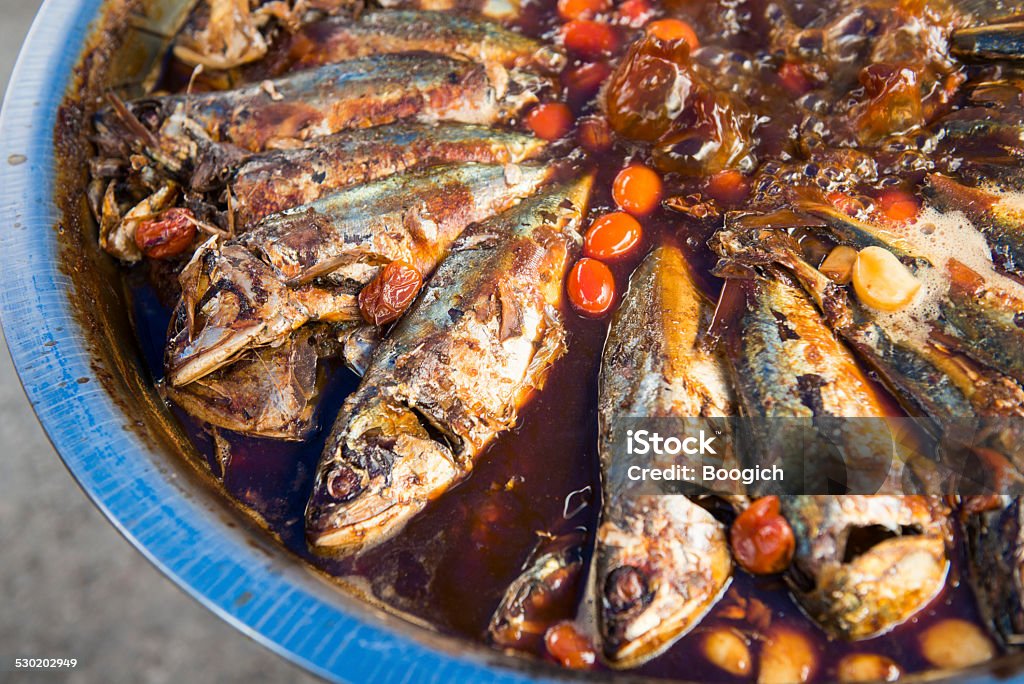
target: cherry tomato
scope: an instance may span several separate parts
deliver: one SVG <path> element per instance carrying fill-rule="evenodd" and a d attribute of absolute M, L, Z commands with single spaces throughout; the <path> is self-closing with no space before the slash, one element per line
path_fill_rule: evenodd
<path fill-rule="evenodd" d="M 561 34 L 564 45 L 573 52 L 587 58 L 594 59 L 607 55 L 614 51 L 618 44 L 618 38 L 614 29 L 607 24 L 589 19 L 575 19 L 567 23 L 562 27 Z"/>
<path fill-rule="evenodd" d="M 668 18 L 650 22 L 645 29 L 648 35 L 652 35 L 664 41 L 668 41 L 683 40 L 689 44 L 691 50 L 696 50 L 699 46 L 699 40 L 695 31 L 687 22 L 676 19 Z"/>
<path fill-rule="evenodd" d="M 653 10 L 648 0 L 625 0 L 619 6 L 617 11 L 619 16 L 623 19 L 626 24 L 636 27 L 642 26 L 652 14 Z"/>
<path fill-rule="evenodd" d="M 584 252 L 586 256 L 607 261 L 612 261 L 623 257 L 634 251 L 642 240 L 642 231 L 641 224 L 632 216 L 623 212 L 613 212 L 604 215 L 595 220 L 587 232 L 584 241 Z"/>
<path fill-rule="evenodd" d="M 607 120 L 602 117 L 594 116 L 581 118 L 578 125 L 578 138 L 580 143 L 588 152 L 595 153 L 610 149 L 613 143 L 612 132 Z"/>
<path fill-rule="evenodd" d="M 612 196 L 617 205 L 622 209 L 635 216 L 644 216 L 652 212 L 658 205 L 662 192 L 662 182 L 660 177 L 655 171 L 641 164 L 634 164 L 622 169 L 613 181 Z"/>
<path fill-rule="evenodd" d="M 419 271 L 412 265 L 402 261 L 394 261 L 387 264 L 373 280 L 363 287 L 358 296 L 358 304 L 364 320 L 373 325 L 383 325 L 398 319 L 415 298 L 422 284 L 422 277 Z"/>
<path fill-rule="evenodd" d="M 561 138 L 567 134 L 573 125 L 573 114 L 567 105 L 563 103 L 552 102 L 539 104 L 526 115 L 524 120 L 527 126 L 539 137 L 545 140 L 552 141 Z"/>
<path fill-rule="evenodd" d="M 615 299 L 615 284 L 613 275 L 608 267 L 603 263 L 595 259 L 584 257 L 577 262 L 570 271 L 567 283 L 567 290 L 570 301 L 579 313 L 587 316 L 600 317 L 609 311 Z"/>
<path fill-rule="evenodd" d="M 598 93 L 601 86 L 611 73 L 611 67 L 603 62 L 595 62 L 585 64 L 564 74 L 563 79 L 569 93 L 569 97 L 582 102 L 588 100 Z"/>
<path fill-rule="evenodd" d="M 803 68 L 800 64 L 793 62 L 786 62 L 780 68 L 778 74 L 783 86 L 787 91 L 796 96 L 802 96 L 814 89 L 814 84 L 806 74 Z"/>
<path fill-rule="evenodd" d="M 744 175 L 738 171 L 732 170 L 726 170 L 718 173 L 709 178 L 706 186 L 706 190 L 709 196 L 722 203 L 733 205 L 743 202 L 750 193 L 750 184 Z"/>
<path fill-rule="evenodd" d="M 197 232 L 193 212 L 186 208 L 175 207 L 164 211 L 153 218 L 140 222 L 135 233 L 135 243 L 146 257 L 157 259 L 171 258 L 182 254 L 192 243 Z"/>
<path fill-rule="evenodd" d="M 609 9 L 609 4 L 608 0 L 558 0 L 557 6 L 559 15 L 565 20 L 584 19 L 588 19 Z"/>
<path fill-rule="evenodd" d="M 549 654 L 564 667 L 575 669 L 588 669 L 596 663 L 596 652 L 585 636 L 581 634 L 571 622 L 565 621 L 554 625 L 547 630 L 544 637 L 545 645 Z"/>
<path fill-rule="evenodd" d="M 897 223 L 902 223 L 910 221 L 916 218 L 920 209 L 920 204 L 914 195 L 904 190 L 897 188 L 891 188 L 884 191 L 878 199 L 878 209 L 887 220 Z"/>
<path fill-rule="evenodd" d="M 756 500 L 736 518 L 732 525 L 730 536 L 734 556 L 739 564 L 750 573 L 759 575 L 779 573 L 786 569 L 791 562 L 795 551 L 795 539 L 790 525 L 779 512 L 780 508 L 778 496 L 766 496 Z"/>

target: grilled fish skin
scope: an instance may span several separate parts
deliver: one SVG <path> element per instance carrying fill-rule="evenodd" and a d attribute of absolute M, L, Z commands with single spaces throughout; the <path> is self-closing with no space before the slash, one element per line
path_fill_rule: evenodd
<path fill-rule="evenodd" d="M 243 350 L 274 343 L 310 320 L 340 322 L 359 318 L 354 291 L 373 277 L 381 266 L 400 259 L 429 274 L 466 226 L 501 211 L 534 191 L 553 174 L 553 166 L 510 166 L 471 164 L 441 166 L 394 176 L 338 192 L 310 204 L 269 216 L 242 237 L 221 245 L 213 240 L 201 246 L 181 276 L 182 296 L 172 329 L 165 364 L 170 384 L 180 387 L 232 362 Z M 313 286 L 307 281 L 329 274 L 338 281 L 337 286 Z"/>
<path fill-rule="evenodd" d="M 467 163 L 441 166 L 388 177 L 376 182 L 344 190 L 308 204 L 269 216 L 238 240 L 271 266 L 290 283 L 304 283 L 328 274 L 333 278 L 366 282 L 364 272 L 388 261 L 402 260 L 414 266 L 422 273 L 429 273 L 466 226 L 506 209 L 516 201 L 531 194 L 553 175 L 555 166 L 528 164 L 509 166 Z"/>
<path fill-rule="evenodd" d="M 471 162 L 499 164 L 518 163 L 538 156 L 547 146 L 542 140 L 526 134 L 502 131 L 479 126 L 455 124 L 440 125 L 400 123 L 387 126 L 349 131 L 318 139 L 313 144 L 297 149 L 272 151 L 249 159 L 239 166 L 229 184 L 234 200 L 236 224 L 242 232 L 253 223 L 271 214 L 315 201 L 335 191 L 412 169 L 450 163 Z"/>
<path fill-rule="evenodd" d="M 505 28 L 495 22 L 448 12 L 413 10 L 378 10 L 365 12 L 355 21 L 339 17 L 307 25 L 291 38 L 289 53 L 296 66 L 303 68 L 370 55 L 414 51 L 422 51 L 461 56 L 480 63 L 497 64 L 507 68 L 533 68 L 546 73 L 557 73 L 566 65 L 566 57 L 553 47 Z"/>
<path fill-rule="evenodd" d="M 887 632 L 922 610 L 943 588 L 948 570 L 947 546 L 950 535 L 948 511 L 937 497 L 879 495 L 875 496 L 804 496 L 782 497 L 782 512 L 792 526 L 797 542 L 794 564 L 786 578 L 808 614 L 832 634 L 851 640 L 861 640 Z"/>
<path fill-rule="evenodd" d="M 752 465 L 768 467 L 814 449 L 806 442 L 810 438 L 821 444 L 820 454 L 828 453 L 840 446 L 842 463 L 804 463 L 804 475 L 808 482 L 827 483 L 827 477 L 839 481 L 843 476 L 850 491 L 873 492 L 902 491 L 904 463 L 886 419 L 893 414 L 883 394 L 869 381 L 851 353 L 835 335 L 801 288 L 776 271 L 765 278 L 730 280 L 723 291 L 723 303 L 718 310 L 730 319 L 723 340 L 731 374 L 743 415 L 752 418 L 749 455 L 758 461 Z M 735 296 L 731 311 L 725 302 Z M 842 473 L 827 470 L 833 466 L 841 467 Z M 849 420 L 858 418 L 883 419 L 867 421 Z"/>
<path fill-rule="evenodd" d="M 378 348 L 358 390 L 347 399 L 324 449 L 306 511 L 307 539 L 313 550 L 347 554 L 378 544 L 398 532 L 429 503 L 470 474 L 473 464 L 495 436 L 513 426 L 520 408 L 542 384 L 549 368 L 565 352 L 565 331 L 557 310 L 563 298 L 563 276 L 581 247 L 580 229 L 593 179 L 590 175 L 525 200 L 513 209 L 471 227 L 459 239 L 387 340 Z"/>
<path fill-rule="evenodd" d="M 626 478 L 630 458 L 621 454 L 621 435 L 616 434 L 616 418 L 625 417 L 713 418 L 733 415 L 733 401 L 720 358 L 699 349 L 700 326 L 710 321 L 710 304 L 699 290 L 679 247 L 667 243 L 650 254 L 633 275 L 627 296 L 613 318 L 603 358 L 599 389 L 599 427 L 603 490 L 603 505 L 595 555 L 595 592 L 604 657 L 612 668 L 632 668 L 662 653 L 695 626 L 720 597 L 731 580 L 731 559 L 723 525 L 691 499 L 681 494 L 657 495 L 631 493 Z"/>
<path fill-rule="evenodd" d="M 313 417 L 318 393 L 317 380 L 318 354 L 310 342 L 311 328 L 302 328 L 279 347 L 267 347 L 251 350 L 230 367 L 209 375 L 183 388 L 165 387 L 167 396 L 190 414 L 209 424 L 251 436 L 290 441 L 303 441 L 314 431 Z"/>
<path fill-rule="evenodd" d="M 277 79 L 232 90 L 145 99 L 101 111 L 95 121 L 98 137 L 108 156 L 116 156 L 118 141 L 131 141 L 127 148 L 141 147 L 163 167 L 177 174 L 188 170 L 202 150 L 214 143 L 229 143 L 250 153 L 291 145 L 347 129 L 370 127 L 406 119 L 426 123 L 444 121 L 488 125 L 505 120 L 536 100 L 536 93 L 546 82 L 535 75 L 429 53 L 411 52 L 365 57 L 293 73 Z"/>

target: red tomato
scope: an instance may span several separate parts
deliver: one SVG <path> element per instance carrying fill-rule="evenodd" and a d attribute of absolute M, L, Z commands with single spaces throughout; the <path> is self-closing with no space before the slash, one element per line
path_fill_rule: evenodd
<path fill-rule="evenodd" d="M 618 38 L 614 29 L 607 24 L 589 19 L 576 19 L 564 24 L 561 32 L 563 43 L 569 50 L 586 58 L 595 59 L 609 54 L 615 50 L 618 44 Z"/>
<path fill-rule="evenodd" d="M 653 10 L 648 0 L 625 0 L 618 7 L 618 13 L 625 23 L 631 26 L 638 27 L 644 24 L 652 14 Z"/>
<path fill-rule="evenodd" d="M 645 29 L 648 35 L 652 35 L 664 41 L 670 41 L 683 40 L 689 44 L 691 51 L 696 50 L 699 46 L 699 40 L 695 31 L 687 22 L 676 19 L 669 18 L 654 21 L 649 23 Z"/>
<path fill-rule="evenodd" d="M 621 170 L 613 181 L 612 196 L 617 205 L 622 209 L 635 216 L 644 216 L 652 212 L 658 205 L 662 192 L 662 182 L 660 177 L 655 171 L 641 164 L 633 164 Z"/>
<path fill-rule="evenodd" d="M 916 197 L 908 191 L 897 188 L 891 188 L 884 191 L 878 199 L 878 208 L 882 215 L 888 220 L 895 223 L 902 223 L 910 221 L 916 218 L 920 210 L 920 204 Z"/>
<path fill-rule="evenodd" d="M 615 298 L 615 284 L 613 275 L 608 267 L 603 263 L 594 259 L 584 257 L 577 262 L 570 271 L 567 283 L 567 290 L 570 301 L 579 313 L 587 316 L 600 317 L 610 310 Z"/>
<path fill-rule="evenodd" d="M 706 187 L 707 194 L 714 199 L 725 204 L 735 205 L 744 201 L 750 193 L 750 184 L 743 174 L 734 170 L 726 170 L 718 173 L 709 178 Z"/>
<path fill-rule="evenodd" d="M 565 20 L 584 19 L 588 19 L 609 9 L 609 4 L 608 0 L 558 0 L 557 6 L 559 15 Z"/>
<path fill-rule="evenodd" d="M 778 74 L 784 88 L 795 96 L 802 96 L 814 89 L 814 84 L 808 77 L 800 64 L 793 62 L 786 62 L 780 68 Z"/>
<path fill-rule="evenodd" d="M 575 669 L 588 669 L 596 663 L 596 653 L 586 637 L 581 634 L 571 622 L 565 621 L 552 626 L 545 633 L 545 645 L 549 654 L 564 667 Z"/>
<path fill-rule="evenodd" d="M 767 496 L 758 499 L 736 518 L 731 527 L 730 538 L 734 556 L 739 564 L 750 573 L 759 575 L 779 573 L 786 569 L 791 563 L 795 550 L 795 539 L 790 525 L 780 513 L 779 497 L 775 496 Z"/>
<path fill-rule="evenodd" d="M 574 100 L 585 101 L 596 95 L 601 86 L 611 73 L 611 69 L 605 62 L 595 62 L 585 64 L 564 74 L 563 80 L 569 92 L 569 96 Z"/>
<path fill-rule="evenodd" d="M 552 141 L 563 137 L 572 129 L 573 119 L 572 112 L 566 104 L 553 102 L 539 104 L 526 115 L 524 120 L 527 126 L 539 137 L 545 140 Z"/>
<path fill-rule="evenodd" d="M 607 261 L 612 261 L 623 257 L 634 251 L 642 241 L 642 231 L 641 224 L 632 216 L 623 212 L 613 212 L 604 215 L 595 220 L 587 232 L 584 241 L 584 254 L 589 257 Z"/>

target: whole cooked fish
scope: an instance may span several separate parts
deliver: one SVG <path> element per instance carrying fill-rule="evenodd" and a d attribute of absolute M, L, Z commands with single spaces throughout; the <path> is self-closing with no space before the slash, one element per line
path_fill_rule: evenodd
<path fill-rule="evenodd" d="M 546 147 L 543 141 L 530 135 L 472 125 L 452 124 L 443 125 L 399 123 L 392 125 L 347 131 L 322 138 L 302 148 L 271 151 L 250 158 L 242 163 L 230 177 L 228 184 L 232 194 L 237 229 L 243 231 L 254 222 L 274 213 L 312 202 L 343 188 L 375 180 L 410 169 L 448 163 L 469 162 L 505 164 L 521 162 L 539 155 Z M 194 175 L 193 188 L 198 183 Z"/>
<path fill-rule="evenodd" d="M 515 424 L 519 409 L 542 384 L 550 367 L 565 351 L 565 332 L 558 310 L 563 297 L 563 276 L 582 245 L 579 230 L 586 208 L 593 177 L 587 176 L 526 200 L 513 209 L 471 227 L 456 242 L 419 297 L 375 354 L 358 390 L 347 399 L 326 444 L 306 511 L 308 544 L 320 551 L 353 552 L 379 543 L 396 533 L 429 503 L 469 475 L 475 461 L 495 437 Z"/>
<path fill-rule="evenodd" d="M 449 12 L 406 10 L 378 10 L 365 12 L 355 21 L 342 17 L 336 17 L 304 26 L 290 39 L 288 57 L 298 67 L 315 66 L 375 54 L 385 54 L 418 50 L 451 55 L 460 55 L 477 62 L 511 67 L 530 67 L 549 73 L 558 73 L 566 62 L 565 56 L 551 46 L 505 28 L 492 21 Z"/>
<path fill-rule="evenodd" d="M 804 496 L 782 497 L 782 512 L 792 527 L 797 543 L 794 561 L 787 579 L 807 613 L 832 634 L 849 639 L 865 639 L 884 633 L 921 611 L 943 588 L 948 568 L 947 547 L 950 536 L 948 511 L 938 497 L 904 496 Z"/>
<path fill-rule="evenodd" d="M 428 123 L 444 121 L 491 125 L 514 115 L 533 101 L 545 81 L 531 74 L 431 53 L 414 52 L 365 57 L 293 73 L 280 78 L 227 91 L 179 94 L 118 104 L 97 114 L 95 123 L 101 156 L 127 158 L 131 150 L 141 148 L 169 171 L 180 172 L 189 169 L 201 152 L 213 143 L 229 143 L 250 152 L 291 145 L 347 129 L 368 127 L 407 119 Z"/>
<path fill-rule="evenodd" d="M 603 505 L 596 545 L 595 594 L 600 636 L 606 661 L 614 668 L 632 668 L 663 652 L 695 626 L 720 597 L 731 579 L 731 560 L 724 526 L 690 498 L 678 493 L 649 494 L 636 492 L 626 476 L 629 466 L 653 467 L 653 457 L 630 456 L 623 446 L 624 419 L 661 418 L 695 419 L 732 416 L 735 410 L 721 359 L 699 348 L 700 329 L 710 321 L 711 305 L 700 291 L 679 248 L 667 243 L 650 254 L 632 276 L 627 296 L 613 318 L 603 357 L 599 389 L 599 443 L 602 471 Z"/>
<path fill-rule="evenodd" d="M 173 323 L 165 363 L 171 385 L 182 386 L 232 362 L 242 351 L 276 342 L 308 321 L 339 322 L 359 318 L 354 294 L 385 264 L 399 259 L 413 265 L 423 274 L 430 273 L 465 226 L 499 212 L 532 193 L 554 173 L 551 166 L 464 164 L 439 166 L 398 175 L 340 191 L 309 204 L 267 217 L 242 237 L 223 244 L 212 240 L 201 247 L 181 275 L 182 295 Z M 315 278 L 329 275 L 335 283 L 309 284 Z"/>

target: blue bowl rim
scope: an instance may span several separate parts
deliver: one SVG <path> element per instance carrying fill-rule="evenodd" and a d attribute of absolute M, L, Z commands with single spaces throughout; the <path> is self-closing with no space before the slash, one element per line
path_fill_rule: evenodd
<path fill-rule="evenodd" d="M 14 364 L 29 400 L 58 454 L 83 491 L 131 544 L 187 594 L 246 635 L 299 666 L 326 679 L 341 682 L 473 681 L 500 684 L 565 681 L 568 673 L 435 634 L 364 606 L 321 580 L 276 546 L 260 548 L 226 516 L 222 502 L 208 501 L 187 488 L 152 453 L 152 447 L 137 433 L 125 427 L 125 412 L 104 389 L 71 302 L 73 282 L 63 270 L 57 230 L 62 215 L 54 199 L 57 162 L 53 138 L 57 111 L 73 81 L 73 73 L 106 0 L 46 0 L 36 17 L 12 74 L 0 116 L 0 248 L 6 259 L 0 278 L 0 319 Z M 1021 659 L 998 661 L 955 676 L 956 681 L 989 682 L 1024 681 Z M 936 682 L 944 676 L 935 671 L 911 679 Z M 614 675 L 590 673 L 600 679 L 620 678 Z"/>

